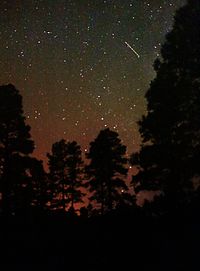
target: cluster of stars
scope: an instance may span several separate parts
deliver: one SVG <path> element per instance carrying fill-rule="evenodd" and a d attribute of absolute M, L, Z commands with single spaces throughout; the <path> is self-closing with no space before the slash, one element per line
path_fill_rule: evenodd
<path fill-rule="evenodd" d="M 4 0 L 0 2 L 0 46 L 1 52 L 0 66 L 1 70 L 0 79 L 1 84 L 12 83 L 18 88 L 23 96 L 24 110 L 27 120 L 32 128 L 32 136 L 37 145 L 36 154 L 43 159 L 50 150 L 52 143 L 63 138 L 70 140 L 77 140 L 84 150 L 88 150 L 88 145 L 97 135 L 100 130 L 108 127 L 118 132 L 123 141 L 128 147 L 128 151 L 131 152 L 138 148 L 140 141 L 137 122 L 145 112 L 145 102 L 144 95 L 148 88 L 150 81 L 155 75 L 152 66 L 154 59 L 160 56 L 160 49 L 166 33 L 171 29 L 174 12 L 184 2 L 180 0 L 168 1 L 162 0 L 148 1 L 138 0 L 94 1 L 90 0 L 84 1 L 75 0 L 63 1 L 40 0 L 26 1 L 22 3 L 18 1 Z M 140 58 L 125 46 L 125 40 L 139 54 Z"/>

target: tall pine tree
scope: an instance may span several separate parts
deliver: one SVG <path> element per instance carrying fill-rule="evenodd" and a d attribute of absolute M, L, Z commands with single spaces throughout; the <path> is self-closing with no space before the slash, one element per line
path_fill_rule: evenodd
<path fill-rule="evenodd" d="M 30 132 L 30 127 L 25 124 L 25 118 L 23 114 L 22 97 L 17 90 L 12 84 L 0 86 L 0 190 L 1 194 L 2 210 L 4 214 L 11 214 L 13 209 L 16 204 L 16 200 L 19 200 L 19 196 L 17 199 L 17 194 L 20 195 L 22 191 L 28 188 L 29 184 L 27 184 L 28 176 L 26 175 L 27 159 L 28 155 L 32 153 L 34 148 L 34 144 L 31 139 Z"/>
<path fill-rule="evenodd" d="M 68 181 L 66 173 L 66 143 L 63 139 L 58 142 L 54 143 L 52 146 L 52 152 L 51 154 L 47 154 L 48 159 L 49 171 L 49 176 L 51 195 L 50 194 L 51 200 L 51 208 L 53 209 L 57 209 L 61 208 L 65 211 L 67 206 L 66 206 L 69 202 L 69 200 L 66 194 L 67 187 L 68 183 Z"/>
<path fill-rule="evenodd" d="M 49 184 L 47 176 L 47 174 L 44 169 L 43 164 L 44 163 L 40 160 L 35 159 L 37 158 L 32 158 L 31 161 L 31 168 L 29 169 L 29 173 L 31 178 L 32 188 L 32 204 L 36 209 L 38 211 L 45 211 L 47 208 L 47 204 L 50 199 L 49 192 Z"/>
<path fill-rule="evenodd" d="M 67 162 L 66 160 L 67 166 L 67 170 L 68 186 L 67 193 L 68 193 L 71 206 L 70 208 L 74 211 L 74 204 L 77 203 L 82 203 L 83 201 L 83 196 L 85 195 L 83 192 L 83 187 L 84 189 L 85 185 L 83 182 L 83 162 L 81 154 L 81 149 L 80 145 L 78 145 L 76 141 L 72 141 L 74 142 L 68 142 L 67 145 Z"/>
<path fill-rule="evenodd" d="M 126 152 L 126 148 L 121 142 L 119 138 L 117 133 L 107 128 L 107 129 L 101 131 L 97 137 L 94 141 L 90 143 L 90 149 L 87 158 L 90 159 L 90 164 L 86 167 L 86 171 L 88 175 L 89 179 L 89 189 L 92 194 L 90 199 L 96 202 L 101 205 L 101 213 L 103 214 L 108 211 L 112 210 L 120 201 L 123 197 L 123 193 L 128 190 L 127 186 L 122 177 L 126 177 L 128 171 L 127 166 L 127 160 L 125 156 Z"/>
<path fill-rule="evenodd" d="M 139 173 L 133 178 L 133 182 L 139 191 L 144 190 L 159 190 L 163 191 L 166 197 L 169 198 L 172 204 L 185 198 L 192 186 L 192 178 L 196 175 L 200 175 L 200 167 L 199 163 L 200 153 L 200 0 L 188 0 L 187 4 L 179 9 L 176 13 L 172 31 L 166 35 L 166 40 L 161 49 L 161 54 L 162 58 L 155 61 L 154 67 L 157 74 L 155 79 L 151 83 L 150 87 L 146 94 L 147 104 L 147 115 L 143 117 L 139 123 L 140 131 L 143 141 L 141 151 L 137 154 L 133 155 L 132 162 L 140 168 Z"/>
<path fill-rule="evenodd" d="M 81 149 L 79 145 L 75 141 L 71 142 L 66 142 L 65 140 L 61 140 L 53 144 L 52 149 L 52 154 L 48 154 L 49 162 L 49 177 L 51 185 L 50 184 L 52 193 L 51 198 L 51 202 L 52 208 L 61 208 L 65 210 L 70 207 L 72 211 L 74 208 L 74 203 L 81 203 L 84 195 L 83 190 L 84 185 L 82 178 L 82 173 L 83 163 L 81 155 Z"/>

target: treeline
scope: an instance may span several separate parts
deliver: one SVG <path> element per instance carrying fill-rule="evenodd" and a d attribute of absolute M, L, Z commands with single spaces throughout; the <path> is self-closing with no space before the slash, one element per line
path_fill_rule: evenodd
<path fill-rule="evenodd" d="M 87 157 L 90 163 L 85 166 L 81 153 L 81 148 L 76 141 L 67 142 L 63 139 L 53 144 L 51 152 L 47 154 L 49 170 L 47 174 L 44 170 L 42 162 L 31 156 L 34 149 L 34 143 L 31 139 L 30 128 L 25 122 L 25 118 L 23 114 L 22 98 L 18 91 L 12 84 L 6 85 L 0 87 L 0 140 L 1 144 L 0 148 L 1 154 L 1 205 L 2 213 L 6 215 L 16 214 L 18 212 L 30 213 L 30 209 L 36 208 L 42 210 L 61 210 L 75 213 L 74 204 L 83 203 L 83 197 L 88 193 L 90 202 L 88 208 L 89 211 L 103 214 L 119 205 L 131 202 L 132 197 L 128 193 L 128 188 L 124 180 L 127 175 L 128 169 L 128 160 L 126 157 L 126 148 L 121 142 L 117 133 L 108 129 L 102 130 L 94 141 L 90 143 L 90 148 Z M 80 210 L 86 214 L 86 207 Z"/>
<path fill-rule="evenodd" d="M 195 202 L 199 205 L 200 155 L 200 21 L 200 2 L 196 0 L 188 0 L 187 4 L 178 10 L 175 16 L 173 28 L 166 36 L 166 40 L 161 49 L 161 58 L 155 60 L 154 65 L 156 76 L 146 94 L 147 106 L 147 113 L 139 122 L 139 129 L 142 140 L 140 151 L 127 158 L 126 153 L 126 147 L 122 143 L 117 133 L 108 129 L 102 130 L 94 141 L 90 143 L 89 151 L 86 155 L 88 162 L 85 167 L 81 153 L 81 148 L 77 142 L 67 142 L 63 139 L 53 144 L 51 152 L 47 154 L 48 160 L 49 172 L 45 173 L 42 162 L 31 156 L 34 148 L 34 144 L 30 135 L 30 128 L 25 122 L 25 118 L 23 114 L 22 97 L 13 85 L 5 85 L 0 87 L 0 185 L 2 214 L 8 215 L 20 212 L 29 213 L 30 209 L 47 210 L 51 211 L 60 210 L 75 214 L 74 205 L 83 201 L 84 193 L 88 195 L 89 205 L 79 211 L 87 217 L 96 214 L 104 214 L 119 208 L 136 208 L 136 196 L 130 194 L 126 181 L 129 163 L 138 168 L 137 174 L 133 176 L 131 184 L 136 194 L 145 191 L 151 191 L 157 195 L 152 203 L 144 203 L 151 214 L 160 215 Z"/>

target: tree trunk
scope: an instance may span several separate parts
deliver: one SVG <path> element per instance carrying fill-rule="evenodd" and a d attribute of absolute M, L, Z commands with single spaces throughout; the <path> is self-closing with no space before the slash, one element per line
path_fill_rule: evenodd
<path fill-rule="evenodd" d="M 112 209 L 112 197 L 111 184 L 111 180 L 110 178 L 107 182 L 108 190 L 108 208 L 110 212 Z"/>
<path fill-rule="evenodd" d="M 8 173 L 9 171 L 9 157 L 8 152 L 9 151 L 5 150 L 4 164 L 3 168 L 2 185 L 2 190 L 1 188 L 2 194 L 2 213 L 6 216 L 10 214 L 11 212 L 10 194 L 9 183 Z"/>
<path fill-rule="evenodd" d="M 64 182 L 63 180 L 62 189 L 62 203 L 63 211 L 65 211 L 65 187 Z"/>
<path fill-rule="evenodd" d="M 2 190 L 2 212 L 4 216 L 8 216 L 10 213 L 11 212 L 10 207 L 10 202 L 9 191 L 7 183 L 8 182 L 7 178 L 3 178 L 3 182 L 4 182 Z"/>
<path fill-rule="evenodd" d="M 101 184 L 101 215 L 104 215 L 104 201 L 103 188 L 103 184 Z"/>

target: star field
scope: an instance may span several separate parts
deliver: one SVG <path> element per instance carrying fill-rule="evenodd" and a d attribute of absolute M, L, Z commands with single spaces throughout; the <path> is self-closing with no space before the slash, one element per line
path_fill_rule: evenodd
<path fill-rule="evenodd" d="M 24 112 L 28 123 L 32 128 L 31 133 L 36 145 L 35 155 L 41 159 L 45 159 L 46 152 L 50 151 L 52 143 L 63 138 L 67 140 L 75 140 L 82 146 L 82 150 L 87 151 L 89 142 L 93 140 L 102 128 L 109 127 L 119 133 L 123 143 L 127 145 L 129 153 L 139 148 L 140 139 L 137 124 L 141 115 L 145 113 L 145 101 L 144 96 L 150 82 L 155 76 L 152 66 L 153 62 L 159 55 L 161 45 L 167 32 L 171 30 L 174 11 L 185 2 L 181 0 L 166 1 L 160 0 L 149 1 L 137 0 L 110 0 L 105 1 L 99 0 L 60 0 L 56 1 L 48 0 L 12 1 L 0 1 L 0 49 L 1 53 L 0 62 L 0 84 L 12 83 L 18 88 L 23 96 Z M 126 41 L 140 55 L 139 59 L 125 43 Z"/>

